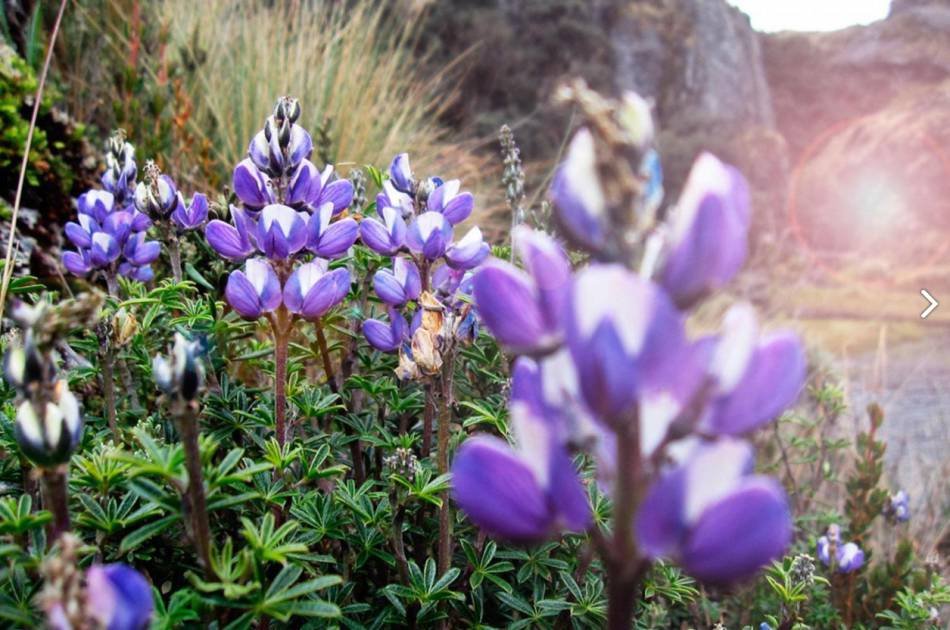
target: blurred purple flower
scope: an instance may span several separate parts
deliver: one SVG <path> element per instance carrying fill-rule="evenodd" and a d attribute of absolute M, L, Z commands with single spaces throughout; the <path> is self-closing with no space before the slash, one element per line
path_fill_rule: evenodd
<path fill-rule="evenodd" d="M 275 311 L 281 304 L 282 295 L 279 279 L 267 259 L 263 258 L 251 258 L 246 261 L 244 270 L 234 270 L 229 276 L 225 290 L 225 297 L 233 309 L 242 317 L 249 320 L 257 320 L 263 313 Z"/>
<path fill-rule="evenodd" d="M 750 207 L 748 185 L 740 173 L 708 153 L 703 153 L 694 163 L 677 205 L 673 219 L 668 253 L 660 274 L 660 281 L 680 308 L 687 308 L 709 293 L 724 286 L 738 273 L 747 256 Z"/>
<path fill-rule="evenodd" d="M 566 340 L 577 370 L 581 392 L 588 408 L 607 424 L 625 423 L 634 416 L 641 391 L 663 386 L 663 381 L 676 374 L 675 366 L 687 350 L 682 316 L 659 287 L 617 265 L 592 265 L 578 273 L 571 291 L 571 303 L 567 311 Z"/>
<path fill-rule="evenodd" d="M 570 265 L 561 247 L 544 234 L 521 227 L 515 234 L 514 241 L 528 273 L 502 261 L 494 260 L 477 271 L 473 279 L 473 292 L 476 308 L 481 319 L 499 342 L 514 352 L 532 355 L 545 354 L 557 348 L 563 340 L 563 319 L 571 281 Z"/>
<path fill-rule="evenodd" d="M 124 564 L 97 565 L 90 566 L 86 573 L 86 606 L 89 613 L 102 627 L 111 630 L 142 630 L 148 627 L 153 613 L 154 604 L 151 587 L 143 575 L 134 569 Z"/>
<path fill-rule="evenodd" d="M 143 232 L 138 232 L 130 237 L 127 241 L 123 252 L 126 259 L 133 266 L 140 267 L 148 265 L 155 261 L 159 257 L 161 250 L 160 244 L 156 241 L 146 241 L 146 234 Z"/>
<path fill-rule="evenodd" d="M 640 506 L 635 525 L 640 548 L 651 558 L 675 558 L 687 572 L 701 581 L 719 584 L 728 584 L 748 578 L 759 569 L 783 554 L 789 543 L 792 531 L 791 517 L 786 494 L 779 484 L 769 477 L 752 475 L 753 457 L 751 446 L 743 442 L 722 440 L 712 444 L 699 446 L 685 464 L 666 474 L 653 484 Z"/>
<path fill-rule="evenodd" d="M 511 423 L 516 443 L 514 448 L 498 438 L 487 436 L 478 436 L 468 439 L 459 450 L 452 467 L 454 499 L 473 522 L 494 536 L 521 543 L 538 542 L 559 531 L 584 531 L 592 524 L 592 515 L 586 492 L 563 441 L 553 412 L 544 404 L 537 370 L 519 361 L 514 367 L 510 408 Z"/>
<path fill-rule="evenodd" d="M 554 218 L 566 238 L 577 247 L 597 254 L 606 248 L 608 211 L 607 204 L 598 173 L 594 135 L 587 128 L 581 128 L 575 134 L 568 147 L 565 160 L 558 168 L 553 181 L 550 194 L 554 207 Z"/>
<path fill-rule="evenodd" d="M 701 342 L 709 356 L 709 370 L 714 386 L 712 399 L 699 422 L 699 429 L 704 433 L 722 435 L 740 435 L 748 432 L 775 418 L 795 401 L 804 385 L 806 374 L 806 357 L 797 335 L 787 332 L 774 333 L 760 340 L 754 312 L 750 305 L 741 304 L 733 307 L 725 316 L 723 333 L 716 339 L 708 339 Z"/>
<path fill-rule="evenodd" d="M 838 571 L 842 573 L 850 573 L 859 570 L 864 564 L 865 557 L 863 552 L 855 542 L 848 542 L 839 547 L 836 554 L 837 566 Z"/>

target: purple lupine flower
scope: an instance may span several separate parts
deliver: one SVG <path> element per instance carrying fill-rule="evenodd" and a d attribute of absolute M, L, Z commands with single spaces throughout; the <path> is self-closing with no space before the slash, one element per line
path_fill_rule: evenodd
<path fill-rule="evenodd" d="M 438 259 L 444 254 L 452 239 L 452 225 L 442 214 L 435 212 L 425 212 L 413 218 L 406 232 L 406 244 L 412 253 L 423 256 L 430 261 Z"/>
<path fill-rule="evenodd" d="M 262 208 L 257 225 L 257 247 L 270 259 L 285 259 L 301 250 L 307 243 L 308 238 L 307 223 L 307 215 L 282 204 L 272 204 Z"/>
<path fill-rule="evenodd" d="M 567 310 L 566 325 L 567 344 L 577 369 L 581 392 L 588 408 L 607 424 L 627 422 L 636 411 L 640 392 L 662 384 L 675 369 L 675 365 L 687 349 L 682 316 L 659 287 L 617 265 L 593 265 L 578 273 L 571 291 L 571 304 Z"/>
<path fill-rule="evenodd" d="M 135 148 L 127 142 L 121 132 L 112 136 L 107 144 L 106 159 L 106 168 L 101 178 L 101 183 L 104 189 L 114 195 L 116 202 L 120 205 L 124 205 L 133 194 L 137 172 L 137 166 L 135 160 Z"/>
<path fill-rule="evenodd" d="M 256 167 L 267 174 L 275 177 L 294 171 L 304 159 L 308 159 L 312 152 L 313 147 L 311 135 L 298 125 L 287 124 L 286 156 L 285 150 L 281 148 L 282 125 L 278 123 L 271 116 L 265 124 L 265 129 L 256 134 L 249 145 L 248 154 Z"/>
<path fill-rule="evenodd" d="M 819 560 L 826 566 L 830 566 L 832 557 L 832 544 L 828 536 L 820 536 L 816 543 L 816 554 Z"/>
<path fill-rule="evenodd" d="M 138 232 L 129 237 L 124 248 L 124 256 L 128 263 L 136 267 L 141 267 L 149 265 L 159 257 L 161 250 L 160 244 L 156 241 L 147 241 L 145 232 Z"/>
<path fill-rule="evenodd" d="M 517 445 L 513 448 L 505 442 L 492 436 L 476 436 L 465 441 L 456 456 L 452 467 L 454 499 L 473 522 L 494 536 L 511 541 L 528 543 L 541 541 L 556 531 L 584 531 L 592 524 L 592 515 L 586 492 L 562 439 L 555 413 L 544 404 L 537 370 L 520 362 L 515 365 L 512 379 L 511 422 Z"/>
<path fill-rule="evenodd" d="M 850 573 L 859 570 L 864 564 L 865 554 L 855 542 L 848 542 L 839 547 L 836 554 L 837 568 L 840 573 Z"/>
<path fill-rule="evenodd" d="M 399 211 L 391 207 L 385 207 L 376 209 L 381 220 L 371 217 L 365 217 L 360 224 L 360 235 L 363 242 L 367 247 L 380 254 L 389 256 L 393 255 L 405 244 L 407 227 Z"/>
<path fill-rule="evenodd" d="M 113 194 L 107 191 L 95 190 L 90 190 L 77 197 L 77 206 L 80 215 L 87 215 L 95 219 L 98 224 L 102 224 L 112 212 L 116 204 L 115 203 Z"/>
<path fill-rule="evenodd" d="M 118 241 L 112 235 L 107 232 L 97 232 L 92 237 L 89 259 L 92 265 L 96 267 L 104 267 L 116 261 L 120 255 L 121 251 Z"/>
<path fill-rule="evenodd" d="M 303 160 L 292 178 L 285 200 L 286 204 L 294 207 L 303 206 L 310 210 L 321 209 L 325 204 L 330 204 L 332 208 L 332 215 L 336 216 L 351 205 L 353 197 L 353 186 L 350 180 L 335 178 L 333 165 L 327 165 L 322 173 L 308 160 Z"/>
<path fill-rule="evenodd" d="M 87 275 L 94 269 L 87 249 L 80 249 L 77 251 L 67 251 L 63 253 L 63 263 L 67 270 L 74 275 L 82 277 Z"/>
<path fill-rule="evenodd" d="M 256 248 L 256 235 L 257 228 L 255 223 L 244 210 L 232 205 L 230 209 L 233 225 L 217 219 L 211 221 L 205 228 L 205 236 L 208 243 L 220 256 L 232 261 L 242 261 L 252 254 Z"/>
<path fill-rule="evenodd" d="M 369 319 L 363 322 L 362 331 L 369 344 L 379 351 L 389 353 L 395 352 L 409 342 L 409 325 L 403 315 L 394 308 L 389 308 L 389 323 L 375 319 Z"/>
<path fill-rule="evenodd" d="M 439 185 L 429 196 L 427 200 L 427 210 L 441 213 L 453 225 L 460 223 L 470 216 L 474 206 L 474 198 L 470 192 L 460 192 L 460 182 L 457 178 Z"/>
<path fill-rule="evenodd" d="M 382 209 L 387 208 L 392 208 L 398 211 L 399 215 L 405 219 L 414 214 L 414 204 L 412 198 L 407 194 L 396 189 L 391 180 L 383 181 L 383 190 L 376 196 L 376 205 L 377 213 L 382 214 Z"/>
<path fill-rule="evenodd" d="M 498 341 L 513 352 L 536 355 L 548 353 L 559 346 L 563 337 L 563 318 L 571 281 L 570 265 L 561 247 L 544 234 L 525 228 L 516 230 L 514 241 L 528 274 L 505 262 L 494 260 L 476 272 L 473 281 L 473 294 L 479 316 Z"/>
<path fill-rule="evenodd" d="M 910 519 L 909 496 L 905 490 L 900 490 L 891 496 L 885 507 L 885 514 L 898 522 L 905 522 Z"/>
<path fill-rule="evenodd" d="M 115 630 L 142 630 L 148 626 L 152 616 L 154 604 L 150 585 L 142 574 L 125 564 L 110 564 L 108 565 L 92 565 L 86 572 L 86 607 L 89 614 L 99 623 L 99 627 Z"/>
<path fill-rule="evenodd" d="M 747 443 L 725 439 L 712 444 L 700 446 L 685 464 L 667 473 L 654 483 L 640 507 L 634 522 L 640 549 L 651 558 L 674 558 L 694 577 L 705 582 L 725 584 L 741 581 L 784 553 L 792 537 L 791 517 L 787 497 L 781 486 L 771 478 L 752 474 L 753 456 L 751 447 Z"/>
<path fill-rule="evenodd" d="M 197 229 L 207 221 L 209 206 L 207 198 L 203 193 L 196 193 L 192 198 L 191 202 L 186 206 L 183 198 L 179 192 L 178 199 L 178 203 L 171 216 L 172 221 L 180 231 L 188 231 Z"/>
<path fill-rule="evenodd" d="M 449 266 L 458 269 L 472 269 L 482 263 L 490 253 L 490 247 L 483 239 L 481 231 L 477 226 L 471 228 L 462 239 L 451 244 L 445 252 L 445 257 Z"/>
<path fill-rule="evenodd" d="M 746 433 L 775 418 L 795 400 L 804 385 L 806 374 L 806 358 L 797 334 L 780 332 L 769 335 L 760 341 L 753 309 L 747 303 L 732 307 L 724 319 L 724 331 L 717 340 L 704 340 L 703 344 L 711 355 L 708 368 L 714 385 L 713 397 L 699 422 L 699 428 L 703 433 L 723 435 L 738 435 Z"/>
<path fill-rule="evenodd" d="M 95 218 L 88 214 L 82 213 L 78 213 L 78 222 L 67 222 L 64 229 L 66 235 L 75 247 L 83 249 L 89 249 L 92 244 L 92 235 L 101 229 Z"/>
<path fill-rule="evenodd" d="M 374 274 L 373 281 L 374 290 L 382 301 L 392 306 L 400 307 L 410 300 L 417 300 L 421 293 L 421 277 L 417 266 L 411 261 L 401 257 L 395 257 L 393 261 L 393 269 L 380 269 Z"/>
<path fill-rule="evenodd" d="M 352 218 L 347 217 L 330 223 L 335 211 L 332 201 L 323 204 L 315 214 L 311 216 L 308 222 L 308 237 L 307 248 L 319 257 L 326 258 L 336 258 L 346 253 L 355 242 L 359 233 L 359 224 Z"/>
<path fill-rule="evenodd" d="M 119 274 L 134 280 L 145 283 L 151 281 L 154 277 L 154 271 L 150 265 L 138 266 L 132 264 L 128 262 L 124 262 L 119 265 L 118 270 Z"/>
<path fill-rule="evenodd" d="M 232 183 L 236 196 L 250 209 L 258 209 L 275 202 L 273 192 L 267 180 L 251 159 L 247 158 L 235 167 L 232 178 Z"/>
<path fill-rule="evenodd" d="M 283 302 L 289 311 L 309 320 L 314 320 L 319 318 L 344 299 L 350 288 L 350 275 L 347 269 L 341 268 L 330 271 L 326 260 L 318 258 L 297 267 L 288 279 L 283 290 Z"/>
<path fill-rule="evenodd" d="M 407 153 L 401 153 L 394 157 L 389 168 L 390 180 L 398 191 L 409 194 L 413 194 L 413 177 L 409 162 L 409 158 Z"/>
<path fill-rule="evenodd" d="M 258 257 L 246 260 L 244 271 L 238 270 L 232 271 L 229 276 L 225 290 L 225 297 L 233 309 L 242 317 L 249 320 L 257 320 L 263 313 L 275 311 L 281 304 L 282 296 L 279 279 L 267 259 Z"/>
<path fill-rule="evenodd" d="M 668 254 L 660 273 L 660 281 L 680 308 L 688 307 L 709 293 L 725 285 L 739 272 L 747 257 L 750 207 L 748 185 L 740 173 L 708 153 L 703 153 L 694 163 L 676 207 L 671 230 Z"/>
<path fill-rule="evenodd" d="M 608 215 L 607 202 L 597 170 L 596 146 L 593 134 L 585 127 L 576 132 L 569 145 L 565 159 L 556 172 L 550 193 L 554 208 L 554 218 L 566 238 L 578 247 L 595 253 L 603 251 L 606 246 L 608 229 L 607 225 Z"/>

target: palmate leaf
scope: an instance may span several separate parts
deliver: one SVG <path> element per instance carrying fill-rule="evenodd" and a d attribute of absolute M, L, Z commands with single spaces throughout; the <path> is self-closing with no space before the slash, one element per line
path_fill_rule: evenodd
<path fill-rule="evenodd" d="M 252 521 L 246 517 L 241 518 L 242 526 L 242 534 L 260 561 L 269 561 L 283 564 L 287 562 L 291 554 L 307 553 L 308 549 L 306 545 L 298 542 L 284 542 L 299 526 L 299 522 L 291 520 L 275 529 L 275 522 L 273 514 L 269 512 L 261 519 L 259 527 Z"/>
<path fill-rule="evenodd" d="M 174 513 L 145 525 L 135 530 L 124 537 L 120 544 L 120 554 L 124 554 L 135 549 L 148 540 L 166 530 L 180 520 L 180 514 Z"/>
<path fill-rule="evenodd" d="M 9 497 L 0 499 L 0 534 L 21 535 L 31 530 L 40 528 L 51 520 L 53 515 L 48 511 L 42 510 L 32 514 L 32 496 L 25 494 L 16 499 Z"/>
<path fill-rule="evenodd" d="M 286 565 L 273 580 L 260 600 L 255 604 L 254 609 L 257 614 L 270 616 L 281 621 L 287 621 L 293 616 L 331 618 L 340 617 L 341 611 L 336 605 L 310 596 L 318 591 L 340 584 L 343 579 L 339 576 L 322 576 L 297 583 L 303 570 L 297 565 Z"/>

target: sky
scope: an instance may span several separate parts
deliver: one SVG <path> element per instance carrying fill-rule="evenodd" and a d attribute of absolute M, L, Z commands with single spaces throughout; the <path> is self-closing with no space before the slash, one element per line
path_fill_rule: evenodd
<path fill-rule="evenodd" d="M 750 16 L 753 28 L 762 31 L 796 30 L 821 31 L 835 30 L 856 24 L 866 24 L 886 17 L 891 0 L 729 0 L 730 3 L 738 7 Z"/>

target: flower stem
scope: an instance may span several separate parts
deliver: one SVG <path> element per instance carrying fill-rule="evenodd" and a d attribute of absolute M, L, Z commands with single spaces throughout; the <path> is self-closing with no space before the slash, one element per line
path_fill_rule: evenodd
<path fill-rule="evenodd" d="M 283 447 L 287 438 L 286 413 L 286 387 L 289 341 L 289 335 L 275 328 L 274 343 L 275 379 L 275 410 L 276 438 L 279 445 Z"/>
<path fill-rule="evenodd" d="M 633 534 L 633 520 L 639 500 L 641 466 L 638 418 L 633 418 L 631 422 L 626 422 L 617 428 L 617 466 L 614 496 L 614 534 L 609 556 L 603 559 L 607 568 L 608 596 L 608 614 L 607 627 L 611 630 L 628 630 L 631 626 L 640 583 L 650 563 L 639 556 Z"/>
<path fill-rule="evenodd" d="M 114 271 L 110 269 L 103 272 L 107 285 L 108 294 L 117 300 L 119 300 L 120 287 Z"/>
<path fill-rule="evenodd" d="M 424 385 L 425 402 L 423 420 L 423 432 L 420 456 L 424 458 L 429 456 L 431 452 L 432 442 L 432 432 L 436 407 L 436 393 L 433 384 L 427 381 Z"/>
<path fill-rule="evenodd" d="M 68 503 L 67 464 L 54 467 L 42 469 L 43 488 L 45 507 L 51 511 L 53 519 L 49 527 L 48 534 L 50 542 L 54 542 L 64 533 L 71 529 L 71 524 Z"/>
<path fill-rule="evenodd" d="M 185 453 L 185 460 L 188 477 L 187 494 L 191 515 L 192 532 L 197 553 L 205 572 L 206 577 L 211 578 L 210 542 L 211 540 L 210 527 L 203 478 L 202 465 L 198 437 L 199 433 L 198 424 L 197 403 L 182 401 L 176 414 L 179 429 Z"/>
<path fill-rule="evenodd" d="M 317 320 L 315 323 L 316 337 L 319 350 L 322 360 L 326 380 L 331 390 L 335 393 L 339 393 L 339 386 L 336 380 L 336 376 L 331 359 L 327 342 L 323 327 L 322 320 Z"/>
<path fill-rule="evenodd" d="M 166 240 L 168 247 L 169 261 L 173 276 L 176 283 L 180 283 L 183 279 L 180 250 L 178 242 L 178 236 L 172 230 L 168 230 L 168 237 Z"/>
<path fill-rule="evenodd" d="M 101 371 L 104 405 L 109 428 L 115 443 L 119 445 L 119 437 L 117 425 L 117 419 L 114 378 L 115 357 L 109 337 L 100 330 Z"/>
<path fill-rule="evenodd" d="M 448 470 L 448 458 L 450 430 L 454 400 L 453 392 L 454 362 L 454 355 L 450 350 L 444 357 L 441 378 L 441 407 L 438 422 L 437 466 L 439 475 L 447 474 Z M 444 491 L 441 497 L 442 502 L 439 512 L 438 575 L 444 575 L 451 565 L 452 547 L 452 518 L 448 492 Z"/>

